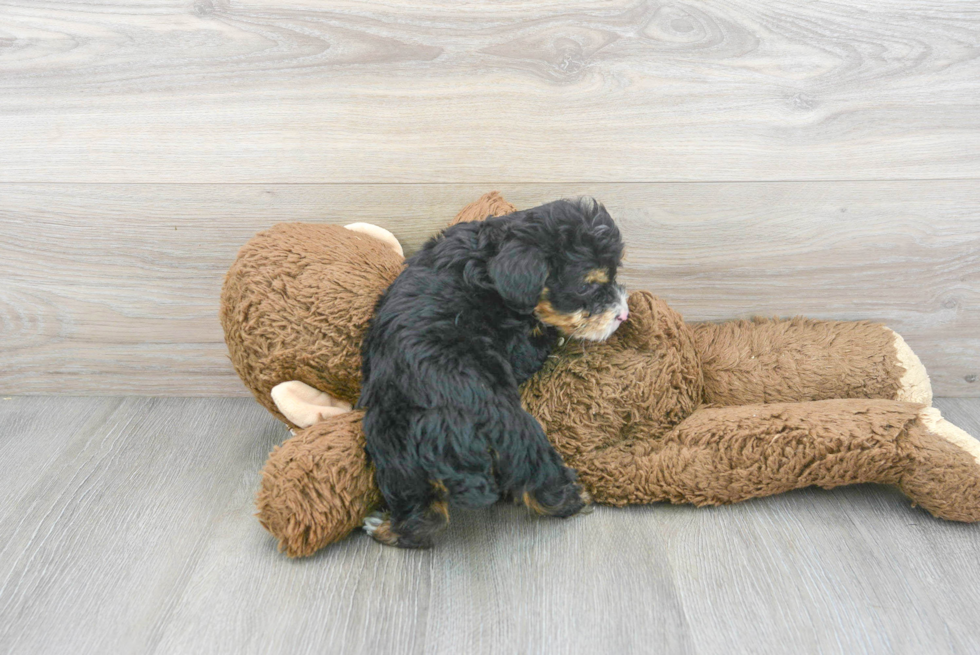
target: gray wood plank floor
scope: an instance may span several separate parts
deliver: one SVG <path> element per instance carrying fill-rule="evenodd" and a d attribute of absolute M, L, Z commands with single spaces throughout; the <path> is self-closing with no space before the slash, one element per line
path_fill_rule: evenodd
<path fill-rule="evenodd" d="M 406 552 L 380 547 L 359 533 L 311 558 L 293 561 L 281 556 L 253 516 L 252 500 L 266 452 L 286 436 L 286 430 L 250 399 L 12 397 L 0 400 L 0 454 L 6 466 L 0 487 L 0 653 L 488 653 L 666 652 L 675 653 L 977 653 L 980 643 L 980 526 L 941 522 L 914 508 L 894 489 L 871 486 L 801 491 L 724 508 L 708 509 L 662 505 L 622 509 L 600 508 L 591 515 L 566 522 L 534 519 L 504 504 L 482 512 L 456 513 L 447 537 L 431 552 Z M 980 434 L 980 399 L 940 399 L 937 403 L 947 417 L 974 434 Z"/>

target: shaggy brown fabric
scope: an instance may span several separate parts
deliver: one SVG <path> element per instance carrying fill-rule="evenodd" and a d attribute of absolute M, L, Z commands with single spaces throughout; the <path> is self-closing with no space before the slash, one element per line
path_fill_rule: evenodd
<path fill-rule="evenodd" d="M 282 381 L 297 380 L 353 404 L 360 393 L 360 348 L 363 335 L 379 295 L 400 273 L 404 260 L 377 239 L 333 225 L 289 223 L 277 225 L 253 238 L 240 251 L 225 279 L 222 291 L 220 317 L 233 367 L 259 402 L 280 419 L 295 428 L 277 409 L 268 392 Z"/>
<path fill-rule="evenodd" d="M 373 467 L 368 462 L 362 428 L 363 411 L 357 410 L 316 424 L 298 434 L 273 451 L 263 471 L 261 487 L 256 500 L 259 520 L 266 529 L 280 539 L 280 548 L 292 555 L 310 554 L 327 544 L 343 537 L 362 523 L 366 515 L 381 502 L 380 493 L 374 483 Z"/>
<path fill-rule="evenodd" d="M 491 191 L 465 207 L 450 221 L 449 226 L 464 222 L 480 221 L 491 216 L 500 216 L 515 212 L 517 208 L 508 202 L 496 191 Z"/>
<path fill-rule="evenodd" d="M 882 325 L 866 322 L 836 322 L 795 318 L 788 320 L 772 320 L 734 321 L 717 324 L 706 323 L 694 325 L 697 348 L 701 354 L 705 383 L 705 402 L 722 405 L 737 405 L 749 403 L 794 402 L 839 398 L 895 398 L 899 389 L 899 381 L 904 372 L 893 346 L 894 334 Z"/>
<path fill-rule="evenodd" d="M 523 401 L 598 502 L 616 505 L 662 501 L 708 505 L 730 503 L 810 485 L 828 487 L 863 482 L 897 484 L 912 500 L 937 516 L 960 521 L 980 521 L 980 458 L 931 430 L 923 405 L 896 401 L 904 369 L 898 361 L 893 334 L 879 325 L 791 319 L 691 325 L 661 300 L 644 291 L 630 295 L 630 319 L 605 343 L 568 342 L 522 390 Z M 384 244 L 337 227 L 294 224 L 274 227 L 245 246 L 227 277 L 222 297 L 222 320 L 235 368 L 262 404 L 280 417 L 268 393 L 279 382 L 296 379 L 344 400 L 355 401 L 359 389 L 360 340 L 377 297 L 401 269 L 401 259 Z M 380 501 L 363 449 L 362 411 L 354 411 L 319 422 L 288 440 L 268 457 L 257 502 L 260 520 L 290 556 L 308 555 L 353 530 Z M 514 211 L 498 194 L 489 194 L 465 208 L 453 223 Z"/>
<path fill-rule="evenodd" d="M 980 462 L 971 454 L 946 439 L 937 437 L 921 420 L 908 427 L 907 437 L 903 444 L 903 453 L 908 463 L 898 482 L 900 488 L 913 502 L 937 517 L 955 521 L 972 522 L 980 521 Z"/>
<path fill-rule="evenodd" d="M 730 503 L 813 485 L 826 488 L 864 482 L 898 484 L 916 502 L 941 518 L 980 521 L 980 468 L 971 455 L 924 428 L 920 405 L 884 399 L 898 390 L 896 385 L 879 384 L 877 399 L 864 387 L 851 398 L 833 395 L 835 374 L 843 381 L 851 370 L 863 370 L 881 376 L 887 371 L 900 378 L 904 370 L 888 359 L 891 337 L 876 351 L 853 339 L 850 361 L 845 347 L 818 348 L 832 323 L 800 320 L 784 321 L 789 329 L 777 331 L 779 321 L 740 322 L 733 347 L 702 351 L 698 331 L 705 326 L 688 326 L 666 303 L 643 291 L 630 296 L 630 319 L 606 344 L 571 343 L 522 389 L 525 405 L 539 420 L 568 465 L 574 467 L 597 502 L 614 505 L 665 501 L 709 506 Z M 729 406 L 701 405 L 701 374 L 705 377 L 703 397 L 710 400 L 708 365 L 700 366 L 707 353 L 728 353 L 726 373 L 737 372 L 746 380 L 746 397 L 798 393 L 802 401 L 766 404 L 738 403 L 737 388 L 727 387 Z M 779 379 L 760 384 L 744 371 L 754 368 L 753 349 L 742 350 L 739 345 L 761 342 L 788 348 L 786 358 L 771 357 L 794 373 L 783 385 Z M 854 339 L 850 326 L 870 337 L 870 344 L 884 331 L 871 324 L 842 324 L 842 332 Z M 838 399 L 810 400 L 794 384 L 811 377 L 808 370 L 816 370 L 814 395 Z M 854 390 L 847 381 L 836 384 L 837 393 Z M 750 364 L 740 368 L 740 357 L 729 353 L 742 353 Z M 756 341 L 753 327 L 763 330 Z"/>

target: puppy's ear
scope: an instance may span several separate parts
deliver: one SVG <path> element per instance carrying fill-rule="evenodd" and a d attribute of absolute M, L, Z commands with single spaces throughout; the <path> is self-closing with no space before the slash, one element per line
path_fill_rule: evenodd
<path fill-rule="evenodd" d="M 548 270 L 544 255 L 541 250 L 533 246 L 514 241 L 505 244 L 496 256 L 491 259 L 488 265 L 488 273 L 496 289 L 507 303 L 520 310 L 530 312 L 536 306 L 544 287 L 548 274 Z"/>

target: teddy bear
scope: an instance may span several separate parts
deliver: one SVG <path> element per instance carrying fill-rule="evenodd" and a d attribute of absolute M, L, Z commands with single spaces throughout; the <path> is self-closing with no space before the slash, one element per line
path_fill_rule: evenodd
<path fill-rule="evenodd" d="M 564 341 L 522 389 L 522 401 L 596 502 L 613 506 L 661 502 L 721 505 L 814 485 L 826 488 L 858 483 L 896 484 L 912 502 L 944 520 L 980 521 L 980 443 L 931 408 L 932 390 L 923 364 L 899 335 L 879 323 L 808 320 L 804 318 L 739 320 L 719 323 L 688 323 L 664 301 L 644 290 L 629 295 L 629 319 L 606 342 Z M 364 448 L 363 411 L 352 408 L 359 395 L 361 342 L 379 296 L 401 271 L 404 258 L 396 237 L 371 224 L 336 225 L 285 223 L 257 235 L 242 248 L 224 280 L 220 317 L 234 368 L 258 401 L 293 430 L 293 436 L 274 449 L 265 465 L 257 498 L 258 518 L 288 556 L 306 556 L 362 527 L 383 504 Z M 515 208 L 494 191 L 465 207 L 450 224 L 513 212 Z"/>

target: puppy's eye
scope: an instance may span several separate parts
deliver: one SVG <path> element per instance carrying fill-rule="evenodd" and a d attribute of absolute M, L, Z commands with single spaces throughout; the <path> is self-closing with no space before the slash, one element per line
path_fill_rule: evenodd
<path fill-rule="evenodd" d="M 585 294 L 588 293 L 594 289 L 599 285 L 595 283 L 584 283 L 579 286 L 578 292 L 581 294 Z"/>

